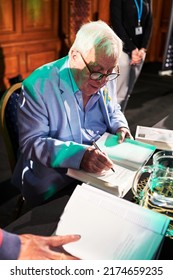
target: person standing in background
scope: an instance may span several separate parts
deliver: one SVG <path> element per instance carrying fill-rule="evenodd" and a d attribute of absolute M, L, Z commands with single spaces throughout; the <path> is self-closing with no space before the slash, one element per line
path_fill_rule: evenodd
<path fill-rule="evenodd" d="M 115 33 L 120 37 L 124 44 L 123 47 L 123 51 L 119 60 L 119 65 L 121 73 L 117 80 L 117 94 L 118 102 L 121 106 L 122 113 L 124 112 L 133 89 L 142 69 L 143 63 L 144 63 L 152 29 L 152 0 L 110 0 L 110 19 L 111 25 Z"/>

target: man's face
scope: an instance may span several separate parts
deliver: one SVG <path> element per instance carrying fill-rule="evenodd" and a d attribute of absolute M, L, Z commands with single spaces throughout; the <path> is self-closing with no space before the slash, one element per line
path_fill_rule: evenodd
<path fill-rule="evenodd" d="M 105 76 L 98 80 L 93 80 L 91 75 L 92 73 L 111 74 L 114 69 L 116 65 L 115 56 L 107 57 L 103 51 L 98 54 L 99 53 L 96 53 L 94 48 L 86 54 L 85 55 L 80 53 L 81 52 L 76 51 L 76 55 L 75 72 L 74 77 L 77 84 L 79 88 L 83 93 L 84 95 L 89 97 L 94 94 L 102 87 L 106 84 L 107 80 Z"/>

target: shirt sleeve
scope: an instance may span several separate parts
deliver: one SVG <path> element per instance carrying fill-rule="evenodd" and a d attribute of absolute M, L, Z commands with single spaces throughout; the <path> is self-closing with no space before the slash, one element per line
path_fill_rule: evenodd
<path fill-rule="evenodd" d="M 20 250 L 21 244 L 19 237 L 15 234 L 12 234 L 0 229 L 0 260 L 15 260 L 18 258 Z"/>

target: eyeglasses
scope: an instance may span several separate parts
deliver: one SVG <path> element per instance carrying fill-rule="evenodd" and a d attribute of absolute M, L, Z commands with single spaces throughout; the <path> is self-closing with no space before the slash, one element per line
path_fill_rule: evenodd
<path fill-rule="evenodd" d="M 85 60 L 82 54 L 78 51 L 78 52 L 80 55 L 82 59 L 90 73 L 90 79 L 97 81 L 101 80 L 104 76 L 105 77 L 107 82 L 108 81 L 115 79 L 120 75 L 119 71 L 119 67 L 117 65 L 116 70 L 117 71 L 109 74 L 104 74 L 99 72 L 95 72 L 91 71 L 91 70 L 88 64 Z"/>

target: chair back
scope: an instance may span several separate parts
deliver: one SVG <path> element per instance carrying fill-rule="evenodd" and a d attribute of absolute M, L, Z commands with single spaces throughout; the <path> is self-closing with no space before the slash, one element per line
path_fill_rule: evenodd
<path fill-rule="evenodd" d="M 17 160 L 18 154 L 19 141 L 18 140 L 18 129 L 17 112 L 17 108 L 18 100 L 21 88 L 22 82 L 20 82 L 13 85 L 8 89 L 5 92 L 1 98 L 0 103 L 0 129 L 2 137 L 4 141 L 11 170 L 13 172 Z"/>

